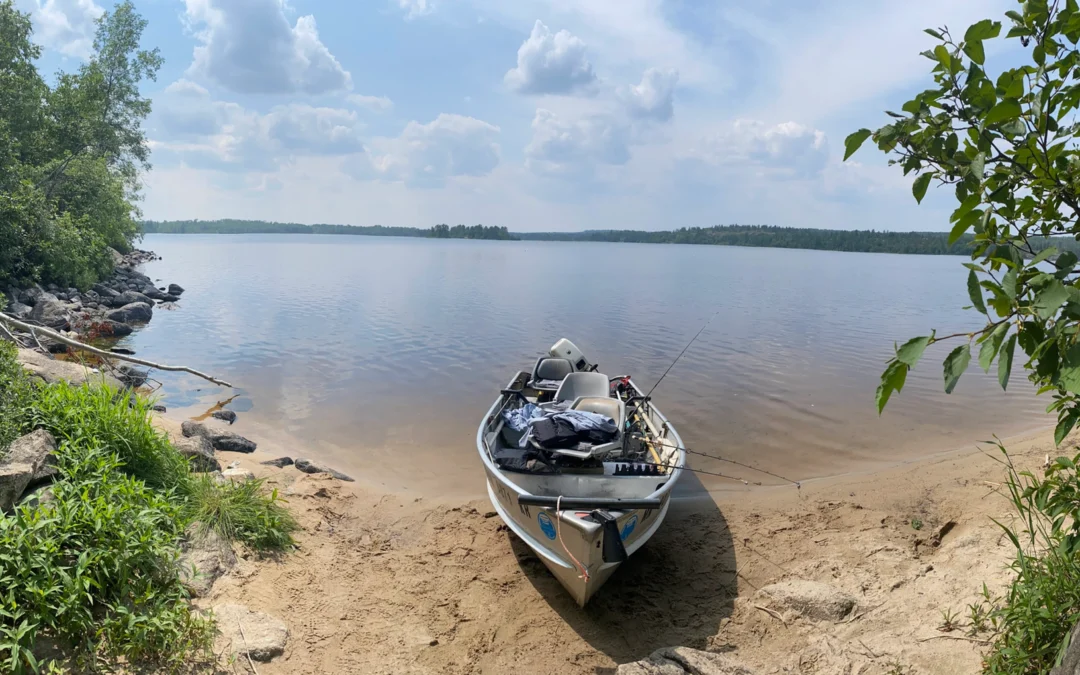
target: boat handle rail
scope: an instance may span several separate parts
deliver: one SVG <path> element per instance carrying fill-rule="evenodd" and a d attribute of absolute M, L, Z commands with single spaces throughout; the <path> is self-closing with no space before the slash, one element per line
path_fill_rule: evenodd
<path fill-rule="evenodd" d="M 561 498 L 553 496 L 529 495 L 521 494 L 517 499 L 519 505 L 550 507 L 558 507 L 564 510 L 575 509 L 601 509 L 618 510 L 641 509 L 660 509 L 663 500 L 646 498 L 638 499 L 619 499 L 588 497 L 565 497 Z"/>

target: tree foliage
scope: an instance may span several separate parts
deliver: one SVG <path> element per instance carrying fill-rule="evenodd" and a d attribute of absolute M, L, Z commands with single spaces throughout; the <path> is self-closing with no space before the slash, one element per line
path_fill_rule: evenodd
<path fill-rule="evenodd" d="M 923 346 L 950 339 L 963 341 L 944 360 L 945 391 L 951 391 L 977 350 L 979 366 L 988 372 L 996 361 L 1001 387 L 1007 387 L 1018 345 L 1028 377 L 1040 393 L 1053 393 L 1049 411 L 1058 413 L 1057 442 L 1080 420 L 1080 269 L 1074 247 L 1037 245 L 1052 236 L 1071 243 L 1080 240 L 1080 156 L 1076 113 L 1080 100 L 1080 11 L 1076 0 L 1031 0 L 1006 13 L 1006 23 L 985 19 L 969 27 L 959 39 L 946 28 L 927 30 L 938 44 L 922 54 L 931 62 L 934 85 L 903 104 L 899 112 L 887 111 L 893 121 L 872 132 L 864 128 L 847 137 L 845 157 L 849 157 L 869 138 L 913 179 L 913 196 L 920 202 L 930 186 L 950 189 L 957 205 L 951 216 L 951 243 L 971 235 L 972 247 L 967 286 L 972 309 L 986 319 L 982 329 L 966 334 L 917 338 Z M 878 392 L 878 410 L 902 387 L 907 370 L 916 365 L 919 355 L 900 349 L 885 370 Z M 1023 64 L 993 73 L 985 63 L 986 46 L 996 42 L 1023 55 Z"/>
<path fill-rule="evenodd" d="M 150 101 L 139 94 L 140 82 L 154 78 L 161 63 L 157 50 L 140 50 L 139 41 L 146 24 L 130 2 L 123 2 L 100 18 L 92 56 L 75 73 L 59 73 L 52 87 L 41 77 L 35 62 L 41 51 L 31 42 L 32 28 L 29 16 L 18 11 L 11 0 L 0 0 L 0 286 L 45 281 L 67 286 L 87 286 L 112 269 L 107 247 L 127 250 L 140 231 L 138 218 L 139 172 L 148 168 L 149 150 L 141 125 L 150 110 Z"/>

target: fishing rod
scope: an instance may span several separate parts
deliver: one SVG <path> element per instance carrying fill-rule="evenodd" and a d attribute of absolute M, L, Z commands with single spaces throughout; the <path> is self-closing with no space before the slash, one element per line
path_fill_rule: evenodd
<path fill-rule="evenodd" d="M 681 450 L 688 453 L 731 464 L 759 472 L 795 485 L 799 489 L 801 489 L 801 482 L 793 480 L 778 474 L 744 463 L 719 456 L 706 453 L 680 446 L 670 445 L 661 441 L 663 447 Z M 647 438 L 644 434 L 632 434 L 641 438 Z M 699 471 L 701 470 L 687 469 L 694 471 Z M 754 483 L 759 485 L 761 483 Z"/>
<path fill-rule="evenodd" d="M 644 397 L 645 400 L 648 400 L 652 393 L 668 374 L 689 348 L 697 339 L 714 318 L 719 314 L 721 310 L 717 310 L 705 323 L 675 359 L 672 363 Z"/>

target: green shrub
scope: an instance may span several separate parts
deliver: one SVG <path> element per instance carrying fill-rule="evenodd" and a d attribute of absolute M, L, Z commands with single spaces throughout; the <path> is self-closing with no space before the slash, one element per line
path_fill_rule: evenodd
<path fill-rule="evenodd" d="M 283 505 L 275 489 L 268 496 L 265 492 L 263 480 L 218 484 L 211 476 L 194 474 L 188 483 L 184 509 L 188 521 L 200 523 L 203 528 L 213 528 L 226 539 L 242 541 L 253 549 L 264 551 L 281 551 L 289 548 L 294 544 L 292 533 L 298 529 L 297 523 Z"/>
<path fill-rule="evenodd" d="M 1017 472 L 1006 454 L 1008 496 L 1019 518 L 1019 525 L 1013 528 L 998 522 L 1015 549 L 1015 559 L 1010 565 L 1016 576 L 1004 596 L 990 602 L 989 624 L 994 634 L 991 650 L 985 661 L 984 672 L 996 675 L 1042 675 L 1048 673 L 1064 654 L 1072 627 L 1080 617 L 1080 479 L 1077 472 L 1080 455 L 1072 459 L 1061 457 L 1051 463 L 1041 479 L 1030 472 Z"/>
<path fill-rule="evenodd" d="M 105 387 L 75 387 L 65 383 L 56 383 L 40 390 L 27 411 L 25 429 L 43 428 L 51 432 L 59 441 L 93 440 L 115 451 L 121 460 L 124 471 L 142 480 L 151 487 L 162 489 L 181 488 L 189 475 L 189 467 L 185 458 L 175 451 L 164 433 L 153 427 L 150 417 L 150 401 Z"/>
<path fill-rule="evenodd" d="M 183 530 L 181 514 L 166 494 L 148 489 L 144 483 L 120 471 L 121 461 L 118 454 L 91 440 L 65 441 L 57 451 L 59 467 L 66 479 L 52 486 L 53 499 L 36 507 L 20 506 L 13 515 L 0 519 L 0 657 L 8 673 L 41 668 L 31 652 L 37 640 L 46 637 L 56 641 L 83 668 L 92 668 L 98 659 L 153 665 L 158 670 L 175 670 L 193 657 L 207 656 L 214 626 L 191 609 L 178 575 L 178 541 Z"/>
<path fill-rule="evenodd" d="M 0 453 L 2 453 L 10 443 L 21 434 L 24 419 L 31 404 L 34 390 L 15 357 L 16 351 L 14 345 L 0 339 Z"/>

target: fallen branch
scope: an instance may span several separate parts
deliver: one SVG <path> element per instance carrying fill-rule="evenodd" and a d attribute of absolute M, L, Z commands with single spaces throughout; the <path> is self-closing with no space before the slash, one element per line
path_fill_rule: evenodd
<path fill-rule="evenodd" d="M 985 645 L 991 644 L 989 640 L 974 638 L 965 636 L 943 635 L 937 635 L 918 639 L 917 642 L 924 642 L 937 639 L 946 639 L 966 641 L 978 644 Z"/>
<path fill-rule="evenodd" d="M 244 631 L 241 622 L 239 618 L 237 618 L 238 626 L 242 637 L 244 641 L 245 649 L 245 655 L 247 656 L 248 662 L 251 668 L 255 675 L 259 675 L 250 655 L 250 652 Z"/>
<path fill-rule="evenodd" d="M 221 380 L 184 366 L 173 366 L 160 364 L 128 356 L 116 354 L 93 347 L 64 336 L 53 330 L 29 324 L 15 319 L 3 313 L 0 313 L 0 322 L 28 332 L 37 340 L 38 331 L 45 336 L 67 345 L 96 355 L 103 358 L 111 358 L 164 371 L 175 372 L 186 372 L 224 387 L 233 387 L 230 383 Z"/>
<path fill-rule="evenodd" d="M 785 629 L 787 626 L 786 622 L 780 614 L 774 610 L 755 604 L 754 603 L 753 607 L 766 613 L 780 621 L 784 625 Z"/>

